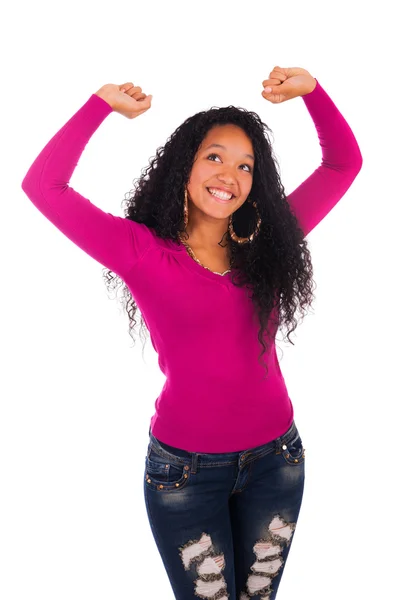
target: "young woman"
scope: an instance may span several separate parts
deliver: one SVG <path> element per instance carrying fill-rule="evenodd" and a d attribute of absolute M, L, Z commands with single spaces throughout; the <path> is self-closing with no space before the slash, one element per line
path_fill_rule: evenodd
<path fill-rule="evenodd" d="M 295 309 L 310 306 L 313 296 L 312 266 L 305 236 L 330 212 L 351 185 L 362 165 L 361 153 L 350 127 L 317 80 L 305 69 L 275 67 L 263 84 L 262 97 L 275 104 L 300 96 L 315 125 L 322 152 L 322 164 L 286 198 L 268 135 L 269 129 L 255 113 L 231 106 L 199 112 L 180 125 L 151 161 L 128 202 L 124 218 L 104 212 L 67 185 L 89 139 L 113 110 L 132 120 L 150 108 L 152 99 L 131 83 L 103 85 L 55 135 L 36 158 L 21 186 L 34 205 L 65 235 L 108 270 L 106 283 L 113 281 L 112 271 L 125 283 L 132 323 L 138 307 L 167 380 L 157 400 L 151 424 L 143 484 L 149 523 L 177 600 L 275 599 L 297 523 L 302 500 L 305 475 L 305 456 L 302 440 L 294 420 L 293 408 L 279 367 L 274 342 L 279 325 L 296 328 Z"/>

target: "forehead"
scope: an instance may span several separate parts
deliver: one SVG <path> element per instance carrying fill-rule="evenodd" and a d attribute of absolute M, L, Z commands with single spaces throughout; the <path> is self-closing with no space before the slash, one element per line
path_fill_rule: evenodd
<path fill-rule="evenodd" d="M 203 140 L 200 148 L 203 150 L 207 150 L 212 145 L 216 151 L 220 150 L 226 152 L 238 153 L 254 160 L 254 155 L 252 142 L 246 133 L 238 126 L 231 124 L 224 125 L 218 125 L 209 130 Z"/>
<path fill-rule="evenodd" d="M 217 125 L 212 127 L 207 133 L 203 140 L 203 145 L 219 140 L 229 141 L 232 143 L 236 143 L 247 144 L 251 146 L 251 141 L 243 129 L 236 125 L 232 124 L 227 124 L 223 125 Z"/>

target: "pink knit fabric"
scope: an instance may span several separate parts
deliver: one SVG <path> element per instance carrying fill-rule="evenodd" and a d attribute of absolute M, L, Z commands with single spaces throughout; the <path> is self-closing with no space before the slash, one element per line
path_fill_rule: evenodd
<path fill-rule="evenodd" d="M 182 244 L 160 239 L 146 226 L 103 211 L 72 188 L 69 182 L 88 141 L 113 109 L 94 93 L 47 144 L 32 164 L 22 183 L 22 188 L 37 209 L 73 242 L 102 265 L 117 273 L 129 287 L 150 331 L 153 346 L 158 355 L 160 369 L 167 379 L 156 401 L 151 426 L 153 434 L 164 443 L 193 452 L 217 453 L 238 451 L 267 443 L 285 432 L 293 421 L 294 411 L 278 362 L 275 344 L 268 353 L 269 377 L 259 362 L 258 322 L 254 318 L 254 308 L 244 289 L 232 285 L 231 274 L 220 276 L 203 268 L 189 256 Z M 322 163 L 288 198 L 306 236 L 328 214 L 348 190 L 361 168 L 362 158 L 357 142 L 349 126 L 318 81 L 315 89 L 302 99 L 315 125 L 322 153 Z"/>

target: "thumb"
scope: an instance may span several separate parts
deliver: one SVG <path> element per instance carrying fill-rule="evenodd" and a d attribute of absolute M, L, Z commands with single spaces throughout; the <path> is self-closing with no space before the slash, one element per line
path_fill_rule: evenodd
<path fill-rule="evenodd" d="M 139 104 L 145 104 L 150 106 L 152 101 L 153 96 L 151 95 L 146 95 L 145 98 L 143 98 L 138 100 Z"/>
<path fill-rule="evenodd" d="M 290 80 L 286 79 L 286 80 L 276 85 L 274 85 L 270 83 L 266 86 L 263 89 L 263 94 L 264 92 L 267 96 L 270 95 L 284 95 L 288 93 L 292 86 Z"/>
<path fill-rule="evenodd" d="M 146 95 L 145 97 L 140 99 L 136 100 L 138 106 L 140 107 L 141 105 L 147 108 L 144 109 L 146 110 L 151 107 L 151 104 L 153 96 L 151 95 Z"/>

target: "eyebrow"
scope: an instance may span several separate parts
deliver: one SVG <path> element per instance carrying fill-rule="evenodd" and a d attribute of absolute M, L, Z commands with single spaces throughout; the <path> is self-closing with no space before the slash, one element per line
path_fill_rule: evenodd
<path fill-rule="evenodd" d="M 218 147 L 224 149 L 225 151 L 227 150 L 226 147 L 220 144 L 217 144 L 215 143 L 210 145 L 204 150 L 207 150 L 211 148 L 212 147 Z M 244 156 L 245 156 L 253 160 L 253 161 L 255 160 L 253 155 L 249 154 L 244 154 Z"/>

